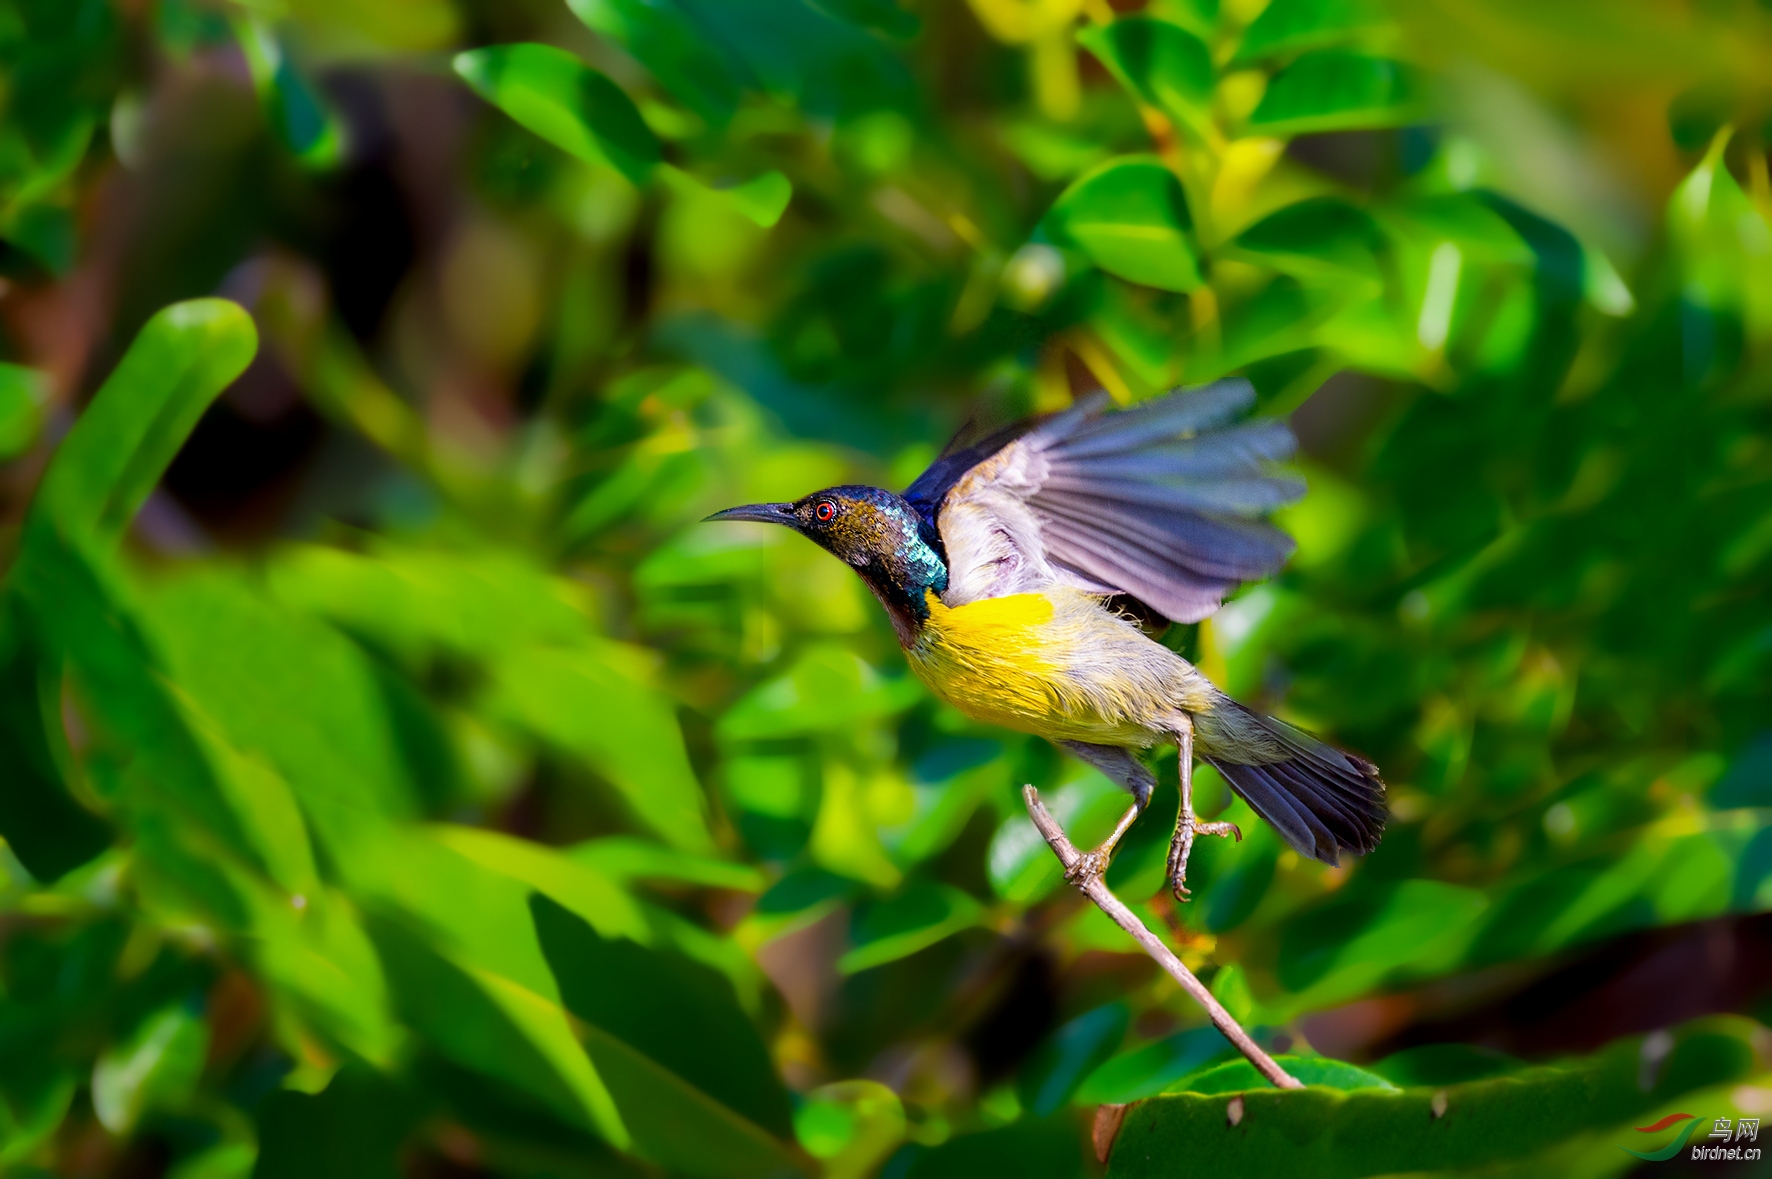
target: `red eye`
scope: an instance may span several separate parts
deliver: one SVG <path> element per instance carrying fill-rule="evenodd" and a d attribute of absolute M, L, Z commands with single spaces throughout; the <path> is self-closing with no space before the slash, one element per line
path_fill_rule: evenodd
<path fill-rule="evenodd" d="M 837 511 L 836 506 L 832 501 L 820 501 L 815 508 L 815 516 L 821 522 L 828 522 L 834 519 Z"/>

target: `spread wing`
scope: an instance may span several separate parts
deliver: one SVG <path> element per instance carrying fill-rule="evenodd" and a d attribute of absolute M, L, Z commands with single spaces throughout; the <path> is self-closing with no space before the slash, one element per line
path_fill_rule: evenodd
<path fill-rule="evenodd" d="M 1269 473 L 1267 464 L 1290 457 L 1296 442 L 1283 421 L 1238 421 L 1254 405 L 1254 390 L 1246 380 L 1224 380 L 1115 412 L 1104 412 L 1108 398 L 1097 394 L 1050 418 L 1012 428 L 979 444 L 945 454 L 906 493 L 906 499 L 934 520 L 949 559 L 949 606 L 1064 583 L 1096 593 L 1130 595 L 1177 622 L 1196 621 L 1212 613 L 1232 588 L 1276 572 L 1294 548 L 1291 539 L 1260 517 L 1302 496 L 1302 482 Z"/>

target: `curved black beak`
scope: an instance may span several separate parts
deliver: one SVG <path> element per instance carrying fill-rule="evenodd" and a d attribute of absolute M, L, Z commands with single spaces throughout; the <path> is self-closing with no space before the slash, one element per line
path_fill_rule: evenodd
<path fill-rule="evenodd" d="M 763 503 L 730 508 L 706 517 L 704 522 L 719 521 L 752 521 L 779 524 L 790 527 L 797 527 L 799 522 L 794 512 L 794 505 L 790 503 Z"/>

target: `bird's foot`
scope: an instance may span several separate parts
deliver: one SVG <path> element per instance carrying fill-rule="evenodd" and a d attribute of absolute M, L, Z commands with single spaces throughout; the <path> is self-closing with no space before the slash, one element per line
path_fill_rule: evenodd
<path fill-rule="evenodd" d="M 1112 848 L 1105 846 L 1081 854 L 1065 869 L 1064 880 L 1082 890 L 1086 890 L 1089 884 L 1105 875 L 1111 861 Z"/>
<path fill-rule="evenodd" d="M 1204 822 L 1185 809 L 1178 818 L 1178 823 L 1170 848 L 1165 880 L 1177 902 L 1186 903 L 1192 898 L 1185 882 L 1187 865 L 1195 838 L 1200 835 L 1231 836 L 1240 842 L 1242 835 L 1236 824 L 1226 821 Z"/>

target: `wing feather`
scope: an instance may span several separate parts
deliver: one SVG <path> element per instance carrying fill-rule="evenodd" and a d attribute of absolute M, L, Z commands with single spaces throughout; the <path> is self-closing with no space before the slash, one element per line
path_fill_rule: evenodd
<path fill-rule="evenodd" d="M 1290 538 L 1258 517 L 1301 496 L 1302 482 L 1270 473 L 1269 465 L 1290 456 L 1296 443 L 1280 420 L 1237 422 L 1254 405 L 1254 390 L 1245 380 L 1227 380 L 1154 400 L 1129 410 L 1105 413 L 1106 395 L 1093 396 L 1043 421 L 1012 427 L 989 440 L 998 449 L 981 455 L 974 449 L 947 455 L 914 483 L 906 497 L 934 515 L 949 561 L 948 605 L 1063 583 L 1091 592 L 1128 594 L 1176 621 L 1194 621 L 1211 613 L 1237 584 L 1272 574 L 1292 552 Z"/>

